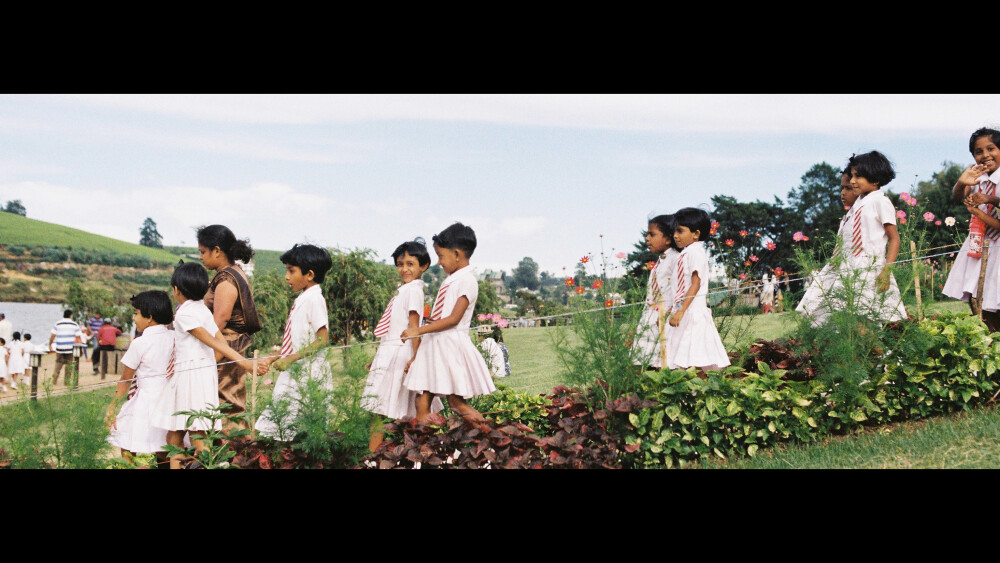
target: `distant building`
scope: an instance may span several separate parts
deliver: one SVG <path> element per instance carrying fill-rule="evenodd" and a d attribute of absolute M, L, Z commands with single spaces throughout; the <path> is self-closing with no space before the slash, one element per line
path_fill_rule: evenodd
<path fill-rule="evenodd" d="M 478 275 L 478 281 L 482 281 L 486 280 L 490 283 L 497 295 L 506 295 L 505 284 L 505 272 L 501 270 L 498 272 L 488 269 Z"/>

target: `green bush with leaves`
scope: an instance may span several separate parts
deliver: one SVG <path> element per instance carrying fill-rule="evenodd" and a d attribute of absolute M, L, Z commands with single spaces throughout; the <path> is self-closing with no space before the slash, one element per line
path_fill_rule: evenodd
<path fill-rule="evenodd" d="M 511 388 L 498 383 L 496 392 L 486 395 L 478 396 L 469 400 L 470 404 L 487 418 L 495 421 L 500 424 L 511 422 L 519 422 L 531 428 L 539 435 L 548 435 L 548 420 L 545 407 L 552 402 L 542 395 L 534 395 Z"/>

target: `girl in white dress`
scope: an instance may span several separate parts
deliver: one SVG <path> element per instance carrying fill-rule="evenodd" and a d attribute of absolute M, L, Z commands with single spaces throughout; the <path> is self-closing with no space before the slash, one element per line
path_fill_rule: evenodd
<path fill-rule="evenodd" d="M 402 284 L 393 298 L 389 302 L 373 333 L 381 341 L 372 362 L 361 402 L 362 409 L 393 419 L 416 416 L 415 398 L 417 394 L 404 386 L 403 381 L 412 363 L 420 343 L 419 337 L 404 343 L 398 336 L 407 328 L 416 328 L 420 326 L 424 309 L 424 283 L 420 278 L 430 265 L 430 257 L 422 238 L 400 244 L 392 254 Z M 373 422 L 369 447 L 373 452 L 383 440 L 382 420 L 377 418 Z M 438 398 L 432 408 L 436 412 L 444 407 Z"/>
<path fill-rule="evenodd" d="M 18 380 L 23 377 L 28 366 L 28 362 L 25 359 L 25 343 L 21 341 L 21 336 L 20 332 L 13 332 L 11 341 L 8 346 L 10 354 L 8 360 L 8 372 L 11 379 L 11 388 L 16 390 Z"/>
<path fill-rule="evenodd" d="M 189 438 L 198 455 L 206 447 L 203 440 L 207 430 L 222 430 L 221 420 L 212 426 L 207 419 L 197 418 L 187 424 L 188 415 L 176 414 L 181 411 L 199 411 L 219 406 L 218 393 L 217 354 L 236 362 L 248 372 L 253 373 L 253 364 L 231 348 L 222 337 L 211 312 L 202 301 L 209 284 L 207 272 L 200 263 L 182 263 L 175 270 L 171 279 L 174 299 L 179 303 L 174 315 L 173 325 L 175 334 L 174 350 L 167 369 L 167 381 L 154 408 L 151 421 L 154 426 L 167 430 L 167 443 L 182 448 L 185 435 L 190 434 Z M 182 460 L 180 454 L 170 457 L 170 469 L 180 469 Z M 267 373 L 267 364 L 258 368 L 258 374 Z"/>
<path fill-rule="evenodd" d="M 841 223 L 837 250 L 831 263 L 818 273 L 796 309 L 811 319 L 812 326 L 820 326 L 828 318 L 831 311 L 845 308 L 845 299 L 850 299 L 859 313 L 884 323 L 907 318 L 898 287 L 889 266 L 896 260 L 900 244 L 896 223 L 895 209 L 891 202 L 879 188 L 893 180 L 895 174 L 887 158 L 876 150 L 862 155 L 852 155 L 845 172 L 846 177 L 842 182 L 842 200 L 847 204 L 851 196 L 856 198 Z M 854 193 L 845 195 L 844 181 Z"/>
<path fill-rule="evenodd" d="M 455 223 L 432 238 L 439 263 L 449 275 L 442 283 L 432 309 L 429 324 L 404 330 L 400 337 L 405 340 L 425 335 L 404 383 L 409 390 L 419 393 L 416 399 L 417 421 L 423 422 L 430 413 L 431 398 L 436 395 L 446 395 L 450 407 L 468 422 L 478 424 L 484 421 L 483 416 L 465 401 L 469 397 L 492 393 L 496 388 L 484 359 L 469 336 L 473 313 L 478 294 L 478 281 L 469 261 L 477 245 L 474 230 L 460 223 Z"/>
<path fill-rule="evenodd" d="M 107 439 L 109 443 L 120 448 L 122 457 L 130 461 L 135 453 L 156 453 L 159 463 L 165 462 L 165 451 L 164 446 L 167 442 L 167 431 L 151 425 L 151 415 L 165 385 L 169 361 L 174 348 L 175 333 L 166 327 L 174 318 L 169 297 L 164 291 L 154 290 L 142 292 L 132 297 L 131 302 L 134 309 L 133 321 L 136 329 L 143 334 L 131 342 L 121 361 L 125 367 L 116 391 L 116 396 L 107 409 L 105 423 L 111 432 Z M 125 401 L 116 417 L 114 410 Z"/>
<path fill-rule="evenodd" d="M 972 215 L 987 223 L 984 237 L 990 240 L 981 304 L 983 321 L 992 332 L 1000 330 L 1000 259 L 997 255 L 1000 251 L 997 242 L 1000 238 L 1000 215 L 997 210 L 1000 203 L 996 187 L 1000 180 L 1000 132 L 994 129 L 982 128 L 972 134 L 968 148 L 977 162 L 962 173 L 953 188 L 953 198 L 963 201 Z M 942 292 L 950 297 L 967 301 L 978 295 L 978 286 L 981 258 L 968 257 L 970 240 L 968 236 L 956 258 Z"/>
<path fill-rule="evenodd" d="M 327 392 L 324 399 L 328 399 L 333 390 L 332 374 L 326 356 L 319 352 L 325 347 L 329 339 L 329 315 L 321 284 L 333 264 L 328 250 L 309 244 L 297 244 L 281 255 L 280 259 L 286 268 L 285 280 L 294 292 L 301 292 L 296 298 L 290 311 L 283 336 L 280 359 L 270 358 L 263 361 L 266 366 L 273 366 L 280 371 L 271 399 L 272 406 L 281 401 L 287 405 L 285 412 L 280 418 L 271 408 L 266 409 L 258 419 L 255 426 L 261 435 L 280 441 L 291 441 L 297 432 L 296 425 L 303 398 L 300 387 L 311 381 Z M 295 377 L 289 369 L 294 362 L 298 362 L 301 369 Z M 328 411 L 329 402 L 324 405 Z"/>
<path fill-rule="evenodd" d="M 672 277 L 680 253 L 673 241 L 673 234 L 676 226 L 673 215 L 659 215 L 649 220 L 645 239 L 648 250 L 660 256 L 649 275 L 644 309 L 635 333 L 635 339 L 632 347 L 635 354 L 634 364 L 647 366 L 647 369 L 661 369 L 662 359 L 672 328 L 666 321 L 666 316 L 671 308 L 673 297 Z M 661 324 L 663 337 L 661 342 Z"/>
<path fill-rule="evenodd" d="M 711 229 L 710 219 L 705 211 L 693 208 L 683 208 L 675 214 L 674 242 L 681 251 L 676 263 L 674 277 L 673 313 L 668 323 L 675 329 L 669 337 L 667 362 L 670 369 L 684 369 L 693 366 L 698 368 L 700 377 L 705 378 L 704 371 L 720 369 L 731 364 L 715 325 L 707 301 L 709 265 L 703 242 Z"/>

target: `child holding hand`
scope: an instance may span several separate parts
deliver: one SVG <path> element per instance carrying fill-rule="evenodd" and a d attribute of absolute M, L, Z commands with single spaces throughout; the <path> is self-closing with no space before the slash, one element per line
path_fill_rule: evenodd
<path fill-rule="evenodd" d="M 272 366 L 281 372 L 275 383 L 272 401 L 288 401 L 288 411 L 286 416 L 278 420 L 269 408 L 258 419 L 255 426 L 261 435 L 277 440 L 288 441 L 294 438 L 292 427 L 297 416 L 301 399 L 300 384 L 288 371 L 292 363 L 301 361 L 305 376 L 319 382 L 324 389 L 332 391 L 332 377 L 328 364 L 323 356 L 312 357 L 328 342 L 328 311 L 321 285 L 332 265 L 332 260 L 328 251 L 311 244 L 296 244 L 279 258 L 286 268 L 285 280 L 293 292 L 301 292 L 296 298 L 290 311 L 283 336 L 280 359 L 267 359 L 260 361 L 266 366 Z"/>

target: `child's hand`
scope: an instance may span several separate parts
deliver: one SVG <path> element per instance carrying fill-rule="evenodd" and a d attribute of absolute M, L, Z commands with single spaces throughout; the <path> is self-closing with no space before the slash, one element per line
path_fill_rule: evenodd
<path fill-rule="evenodd" d="M 979 164 L 974 164 L 966 169 L 961 175 L 958 180 L 958 182 L 964 185 L 974 185 L 978 183 L 977 179 L 981 176 L 986 173 L 986 167 Z"/>
<path fill-rule="evenodd" d="M 117 430 L 116 422 L 116 418 L 114 415 L 114 404 L 110 404 L 106 412 L 106 415 L 104 423 L 106 429 L 111 430 Z"/>
<path fill-rule="evenodd" d="M 989 201 L 986 195 L 979 192 L 969 194 L 963 201 L 963 204 L 967 207 L 977 207 L 982 204 L 989 203 Z"/>
<path fill-rule="evenodd" d="M 411 338 L 414 338 L 419 336 L 417 329 L 413 328 L 408 328 L 402 332 L 400 337 L 402 341 L 406 342 L 405 341 Z"/>
<path fill-rule="evenodd" d="M 291 363 L 287 358 L 282 358 L 275 360 L 272 364 L 275 370 L 279 371 L 286 371 Z"/>
<path fill-rule="evenodd" d="M 414 359 L 411 358 L 405 365 L 404 368 L 404 373 L 408 373 L 408 369 L 409 370 L 412 363 L 413 363 Z"/>
<path fill-rule="evenodd" d="M 884 268 L 880 273 L 877 279 L 877 290 L 879 293 L 883 293 L 889 289 L 890 285 L 890 281 L 888 268 Z"/>
<path fill-rule="evenodd" d="M 670 326 L 675 327 L 679 326 L 684 314 L 684 310 L 680 310 L 673 313 L 669 320 Z"/>
<path fill-rule="evenodd" d="M 237 362 L 237 364 L 247 372 L 253 375 L 254 371 L 254 361 L 245 359 Z M 261 375 L 268 372 L 268 366 L 265 364 L 261 366 L 261 362 L 258 362 L 257 369 L 257 375 Z"/>

